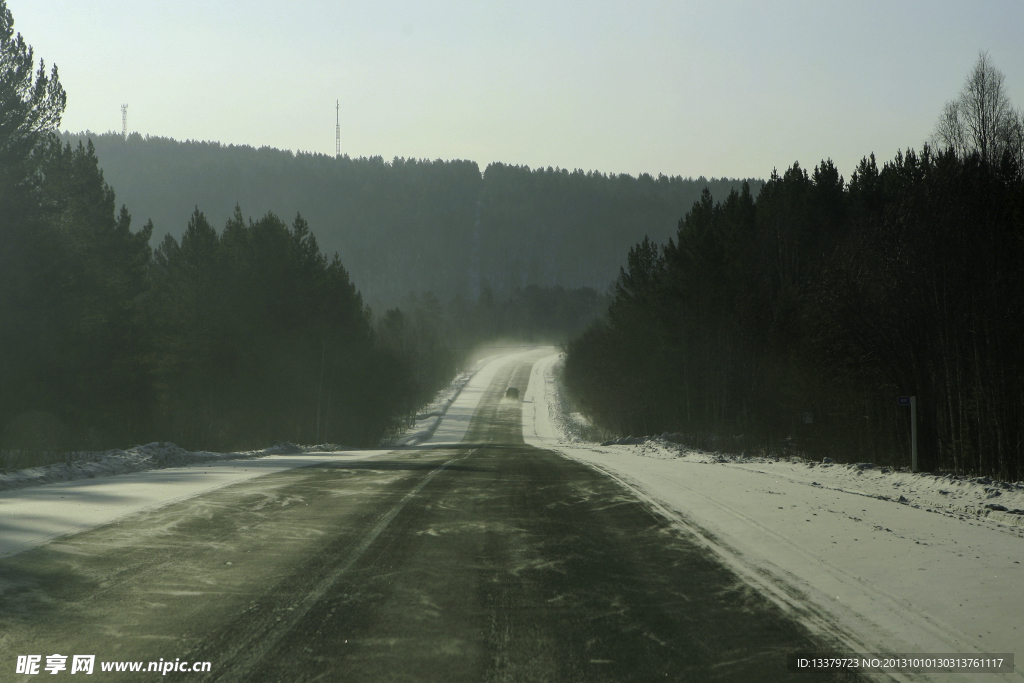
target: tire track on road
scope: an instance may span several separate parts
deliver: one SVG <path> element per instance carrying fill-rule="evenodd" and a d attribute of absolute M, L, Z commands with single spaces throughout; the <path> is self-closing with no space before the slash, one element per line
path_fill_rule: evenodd
<path fill-rule="evenodd" d="M 426 475 L 397 503 L 387 511 L 335 568 L 323 578 L 292 608 L 288 608 L 286 617 L 278 616 L 271 620 L 272 613 L 262 619 L 243 636 L 238 638 L 228 653 L 218 652 L 220 660 L 230 662 L 226 669 L 214 670 L 206 680 L 226 682 L 244 680 L 284 638 L 328 592 L 343 575 L 351 569 L 404 508 L 432 479 L 450 466 L 468 458 L 474 451 L 470 450 L 466 455 L 446 462 Z M 202 656 L 192 655 L 193 660 L 203 660 Z"/>

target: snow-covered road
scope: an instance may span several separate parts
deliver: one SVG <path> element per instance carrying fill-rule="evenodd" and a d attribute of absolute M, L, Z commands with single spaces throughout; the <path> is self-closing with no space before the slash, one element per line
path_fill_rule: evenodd
<path fill-rule="evenodd" d="M 249 459 L 242 459 L 84 479 L 0 492 L 0 557 L 16 554 L 63 535 L 77 532 L 112 522 L 129 514 L 165 505 L 236 483 L 268 474 L 329 461 L 366 459 L 389 452 L 370 450 L 333 453 L 307 453 L 299 455 L 275 455 Z"/>
<path fill-rule="evenodd" d="M 738 580 L 687 533 L 680 533 L 614 480 L 584 464 L 522 443 L 522 402 L 508 399 L 508 388 L 526 389 L 539 351 L 518 358 L 506 357 L 474 404 L 472 386 L 450 415 L 453 425 L 442 446 L 421 444 L 363 460 L 324 459 L 314 465 L 260 476 L 131 515 L 0 560 L 0 667 L 33 653 L 95 653 L 98 667 L 113 660 L 212 662 L 211 674 L 195 679 L 263 683 L 283 680 L 580 681 L 672 680 L 787 681 L 786 653 L 830 649 L 833 639 L 818 639 Z M 834 681 L 826 672 L 802 679 Z"/>
<path fill-rule="evenodd" d="M 459 443 L 464 438 L 485 391 L 500 369 L 525 358 L 540 355 L 535 348 L 501 355 L 490 360 L 480 368 L 451 404 L 440 423 L 421 444 L 427 446 L 436 446 Z"/>
<path fill-rule="evenodd" d="M 524 404 L 524 438 L 530 444 L 557 451 L 600 470 L 617 479 L 700 539 L 733 569 L 815 630 L 837 636 L 855 653 L 1024 653 L 1024 539 L 1016 517 L 1002 516 L 1004 522 L 956 512 L 974 503 L 939 505 L 933 498 L 968 497 L 981 485 L 955 486 L 927 476 L 770 461 L 725 462 L 701 453 L 680 454 L 655 446 L 605 446 L 571 443 L 557 425 L 559 396 L 552 372 L 559 355 L 554 354 L 535 364 Z M 1019 490 L 998 499 L 1024 508 Z M 1024 680 L 1019 670 L 1004 680 Z M 905 495 L 904 503 L 884 499 Z M 983 680 L 1000 680 L 1000 675 L 989 674 Z M 950 680 L 950 674 L 936 675 L 936 680 Z"/>
<path fill-rule="evenodd" d="M 602 446 L 575 441 L 560 429 L 561 400 L 552 374 L 559 355 L 552 353 L 535 364 L 522 402 L 524 439 L 530 444 L 554 450 L 615 478 L 700 541 L 743 578 L 815 631 L 846 643 L 851 653 L 1024 653 L 1024 532 L 1012 510 L 1024 507 L 1024 492 L 1015 489 L 998 492 L 981 484 L 927 476 L 754 459 L 722 458 L 712 454 L 673 450 L 670 445 Z M 139 510 L 154 508 L 262 475 L 326 461 L 371 459 L 391 450 L 266 456 L 94 478 L 0 492 L 0 557 L 12 555 L 59 536 L 112 522 Z M 501 367 L 525 359 L 520 352 L 496 358 L 483 365 L 450 405 L 440 424 L 433 425 L 426 445 L 460 442 L 484 392 Z M 1010 512 L 977 515 L 989 498 L 1000 501 Z M 1018 674 L 982 676 L 982 680 L 1024 680 Z M 949 675 L 935 675 L 934 680 L 951 680 Z M 953 680 L 974 680 L 965 674 Z"/>
<path fill-rule="evenodd" d="M 371 459 L 390 453 L 392 449 L 269 455 L 260 457 L 210 460 L 186 466 L 135 471 L 140 465 L 131 449 L 124 457 L 109 457 L 102 461 L 37 468 L 30 474 L 45 482 L 55 477 L 76 477 L 70 481 L 0 491 L 0 557 L 9 556 L 37 546 L 57 537 L 113 522 L 126 515 L 183 500 L 226 486 L 264 475 L 323 462 Z M 440 425 L 427 420 L 402 441 L 412 444 L 428 439 L 429 446 L 456 442 L 462 439 L 484 391 L 500 368 L 519 359 L 523 352 L 492 357 L 479 364 L 454 400 L 444 401 Z M 21 484 L 27 473 L 0 474 L 0 483 Z M 95 471 L 120 473 L 108 476 L 94 476 Z"/>

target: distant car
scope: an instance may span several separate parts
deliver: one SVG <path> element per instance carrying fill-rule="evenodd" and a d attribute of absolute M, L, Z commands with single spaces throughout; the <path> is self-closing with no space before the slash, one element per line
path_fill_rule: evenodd
<path fill-rule="evenodd" d="M 514 387 L 510 387 L 506 390 L 505 397 L 506 399 L 519 400 L 520 397 L 518 389 Z"/>

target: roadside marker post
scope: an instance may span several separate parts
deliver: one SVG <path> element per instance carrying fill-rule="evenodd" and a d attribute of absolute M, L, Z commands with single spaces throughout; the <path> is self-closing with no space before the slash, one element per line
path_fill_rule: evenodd
<path fill-rule="evenodd" d="M 916 421 L 916 396 L 902 396 L 897 399 L 898 405 L 909 405 L 911 413 L 911 422 L 912 472 L 918 472 L 917 426 Z"/>

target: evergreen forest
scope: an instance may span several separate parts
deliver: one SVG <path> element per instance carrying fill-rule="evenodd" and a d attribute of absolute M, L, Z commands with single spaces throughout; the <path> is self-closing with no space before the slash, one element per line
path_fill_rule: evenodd
<path fill-rule="evenodd" d="M 491 164 L 482 172 L 475 161 L 337 157 L 264 148 L 118 134 L 64 133 L 61 138 L 74 146 L 91 140 L 106 178 L 132 213 L 154 221 L 153 247 L 168 233 L 179 239 L 195 206 L 204 212 L 215 226 L 225 224 L 237 204 L 254 214 L 303 215 L 310 223 L 325 254 L 338 253 L 369 304 L 378 312 L 399 305 L 411 294 L 432 293 L 445 303 L 458 296 L 473 303 L 486 289 L 501 300 L 526 287 L 590 288 L 603 293 L 614 280 L 630 246 L 647 235 L 662 241 L 670 237 L 679 218 L 706 188 L 719 195 L 740 188 L 741 180 L 614 174 Z M 755 193 L 763 181 L 747 179 Z"/>
<path fill-rule="evenodd" d="M 916 396 L 920 467 L 925 470 L 987 475 L 1013 481 L 1024 477 L 1024 121 L 1001 90 L 1002 75 L 983 53 L 960 96 L 945 107 L 931 146 L 904 152 L 879 167 L 874 155 L 863 159 L 847 182 L 828 159 L 809 172 L 798 164 L 772 176 L 758 194 L 748 185 L 717 198 L 707 190 L 679 222 L 675 236 L 662 245 L 648 238 L 634 245 L 619 276 L 607 317 L 570 342 L 564 376 L 575 401 L 605 429 L 621 435 L 671 432 L 693 447 L 781 456 L 797 455 L 910 466 L 910 409 L 896 402 L 899 396 Z"/>
<path fill-rule="evenodd" d="M 58 128 L 67 100 L 55 67 L 48 70 L 14 27 L 12 14 L 0 0 L 0 468 L 16 468 L 67 457 L 71 453 L 167 439 L 187 448 L 224 450 L 263 447 L 278 440 L 367 446 L 400 429 L 467 361 L 477 347 L 495 343 L 557 341 L 580 332 L 608 306 L 604 289 L 520 282 L 497 292 L 483 276 L 468 291 L 466 270 L 453 265 L 470 257 L 451 244 L 478 225 L 483 181 L 474 163 L 356 160 L 155 139 L 59 136 Z M 139 209 L 173 214 L 176 224 L 158 232 L 151 218 L 140 227 L 125 203 L 118 204 L 109 176 L 154 202 Z M 374 315 L 337 249 L 392 306 Z M 323 231 L 334 250 L 322 249 L 310 222 L 294 207 L 307 205 L 331 230 Z M 136 165 L 101 164 L 97 143 L 115 162 L 119 152 Z M 230 197 L 251 200 L 262 216 L 254 220 Z M 289 221 L 271 209 L 279 203 L 295 218 Z M 219 212 L 212 220 L 198 205 L 209 203 Z M 534 173 L 513 169 L 529 182 Z"/>
<path fill-rule="evenodd" d="M 24 467 L 69 453 L 167 440 L 191 449 L 261 448 L 277 440 L 369 446 L 394 433 L 481 348 L 520 343 L 565 343 L 564 385 L 570 398 L 601 430 L 623 436 L 669 432 L 694 448 L 910 465 L 910 414 L 896 397 L 916 396 L 920 465 L 924 470 L 1024 479 L 1024 117 L 1005 97 L 1002 75 L 983 52 L 959 95 L 941 112 L 930 143 L 879 163 L 873 154 L 863 158 L 847 181 L 830 159 L 808 169 L 796 163 L 765 181 L 612 174 L 453 160 L 355 158 L 133 135 L 59 132 L 67 100 L 56 69 L 37 59 L 0 0 L 0 468 Z"/>
<path fill-rule="evenodd" d="M 245 219 L 237 205 L 220 232 L 195 208 L 178 236 L 165 236 L 153 249 L 153 222 L 136 229 L 127 207 L 118 207 L 91 142 L 64 143 L 55 135 L 67 100 L 55 67 L 48 70 L 20 34 L 14 34 L 11 12 L 0 3 L 0 467 L 21 467 L 77 449 L 99 449 L 167 439 L 189 448 L 227 449 L 263 446 L 280 439 L 370 445 L 399 423 L 433 387 L 417 385 L 409 354 L 402 356 L 382 341 L 373 326 L 370 312 L 338 257 L 326 258 L 300 214 L 289 224 L 269 211 L 259 220 Z"/>

